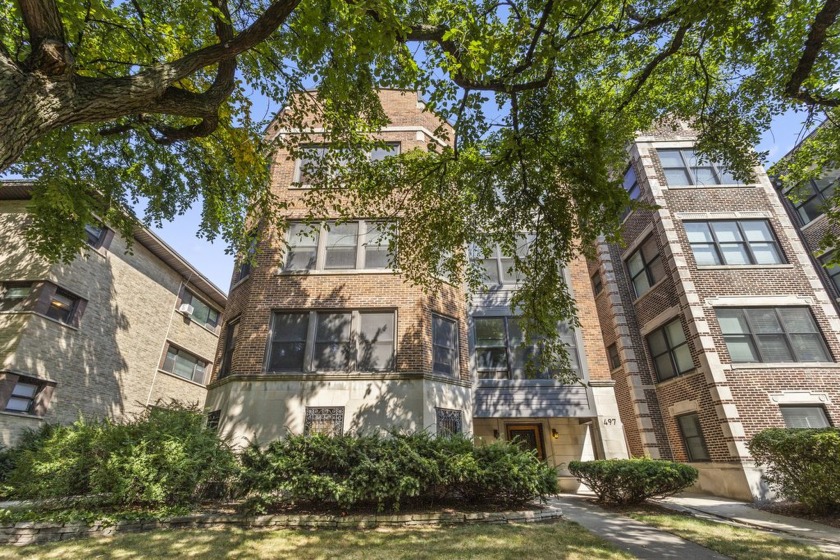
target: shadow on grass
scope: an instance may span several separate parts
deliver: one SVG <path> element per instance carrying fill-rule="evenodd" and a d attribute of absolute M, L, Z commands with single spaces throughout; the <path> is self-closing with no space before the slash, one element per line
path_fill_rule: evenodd
<path fill-rule="evenodd" d="M 664 510 L 654 507 L 627 508 L 621 512 L 633 518 L 674 534 L 684 539 L 689 540 L 737 560 L 831 560 L 835 557 L 811 545 L 777 536 L 764 531 L 734 526 L 726 523 L 697 518 L 687 514 Z"/>
<path fill-rule="evenodd" d="M 583 560 L 624 560 L 632 558 L 573 523 L 562 521 L 540 524 L 480 525 L 406 529 L 354 530 L 266 531 L 232 529 L 218 530 L 178 530 L 122 535 L 110 538 L 92 539 L 0 550 L 0 558 L 25 558 L 33 560 L 57 558 L 111 558 L 125 560 L 144 558 L 279 558 L 314 559 L 340 558 L 344 560 L 439 559 L 480 558 L 484 560 L 506 559 L 527 560 L 556 559 Z"/>

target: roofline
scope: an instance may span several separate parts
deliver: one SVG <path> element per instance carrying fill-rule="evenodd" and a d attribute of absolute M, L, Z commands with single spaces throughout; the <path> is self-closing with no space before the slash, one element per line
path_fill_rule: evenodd
<path fill-rule="evenodd" d="M 143 226 L 138 225 L 134 228 L 133 235 L 134 239 L 156 256 L 168 267 L 182 276 L 189 285 L 189 282 L 224 310 L 227 300 L 227 295 L 217 286 L 153 231 Z M 0 192 L 6 186 L 13 186 L 21 189 L 18 196 L 6 200 L 30 200 L 32 191 L 33 181 L 16 179 L 0 181 Z"/>

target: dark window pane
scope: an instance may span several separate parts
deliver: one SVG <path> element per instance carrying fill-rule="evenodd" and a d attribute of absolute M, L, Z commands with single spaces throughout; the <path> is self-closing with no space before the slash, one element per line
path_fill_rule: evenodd
<path fill-rule="evenodd" d="M 313 366 L 317 369 L 324 370 L 344 370 L 349 368 L 353 352 L 351 341 L 351 313 L 318 313 L 317 318 L 314 362 Z"/>
<path fill-rule="evenodd" d="M 304 357 L 309 317 L 309 313 L 275 313 L 272 330 L 272 339 L 269 363 L 269 371 L 303 371 Z"/>
<path fill-rule="evenodd" d="M 783 329 L 773 308 L 748 308 L 746 312 L 749 322 L 754 333 L 782 333 Z"/>
<path fill-rule="evenodd" d="M 65 292 L 57 291 L 52 297 L 46 314 L 49 317 L 64 323 L 69 323 L 77 300 L 75 297 Z"/>
<path fill-rule="evenodd" d="M 791 334 L 790 338 L 797 360 L 801 362 L 825 362 L 830 361 L 820 334 Z"/>
<path fill-rule="evenodd" d="M 458 347 L 457 342 L 458 340 L 456 322 L 437 315 L 432 315 L 432 322 L 433 354 L 433 371 L 450 375 L 457 373 Z"/>
<path fill-rule="evenodd" d="M 756 343 L 763 362 L 788 362 L 795 361 L 793 356 L 790 351 L 783 335 L 755 335 Z"/>

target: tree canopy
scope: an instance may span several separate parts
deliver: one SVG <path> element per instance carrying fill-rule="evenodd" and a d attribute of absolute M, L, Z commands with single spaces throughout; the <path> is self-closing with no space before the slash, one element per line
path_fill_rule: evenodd
<path fill-rule="evenodd" d="M 0 0 L 0 169 L 36 180 L 31 238 L 39 252 L 53 259 L 73 259 L 83 244 L 83 227 L 97 216 L 128 232 L 133 222 L 123 211 L 141 198 L 149 201 L 144 221 L 153 223 L 173 218 L 200 200 L 204 207 L 200 236 L 225 238 L 236 252 L 244 248 L 248 219 L 281 224 L 282 208 L 267 189 L 266 161 L 273 147 L 262 134 L 270 115 L 254 115 L 252 102 L 257 96 L 281 107 L 318 101 L 329 140 L 360 154 L 372 145 L 366 133 L 386 124 L 374 90 L 379 87 L 421 90 L 430 109 L 453 124 L 449 147 L 407 154 L 372 167 L 359 160 L 357 179 L 346 183 L 352 202 L 342 206 L 348 214 L 362 204 L 375 206 L 399 191 L 402 197 L 400 266 L 411 279 L 425 283 L 440 266 L 459 275 L 468 263 L 459 248 L 476 243 L 479 253 L 495 242 L 513 253 L 517 232 L 533 232 L 535 250 L 516 261 L 527 277 L 516 299 L 534 333 L 553 331 L 557 320 L 574 316 L 574 303 L 557 268 L 593 244 L 600 235 L 616 240 L 621 212 L 630 202 L 620 183 L 628 144 L 637 132 L 671 120 L 688 120 L 700 133 L 698 151 L 723 163 L 738 179 L 749 180 L 761 156 L 751 150 L 774 116 L 799 106 L 815 114 L 838 111 L 839 0 L 243 0 L 230 3 L 225 0 Z M 819 149 L 837 153 L 836 132 Z"/>

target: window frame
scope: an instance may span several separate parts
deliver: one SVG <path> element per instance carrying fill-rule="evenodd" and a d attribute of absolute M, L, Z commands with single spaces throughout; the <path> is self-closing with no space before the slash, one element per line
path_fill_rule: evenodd
<path fill-rule="evenodd" d="M 15 383 L 11 390 L 4 406 L 4 411 L 19 414 L 33 415 L 33 410 L 41 392 L 44 388 L 43 384 L 33 381 L 35 380 L 19 378 Z M 15 409 L 10 409 L 9 404 L 13 399 L 29 401 L 25 410 Z M 24 395 L 16 395 L 15 390 L 20 386 L 29 386 L 34 387 L 34 391 L 31 397 Z"/>
<path fill-rule="evenodd" d="M 275 309 L 271 311 L 266 352 L 263 367 L 264 373 L 291 374 L 316 374 L 320 375 L 341 374 L 379 374 L 392 373 L 398 371 L 397 365 L 398 345 L 398 310 L 392 307 L 384 308 L 326 308 L 314 310 L 310 309 Z M 318 316 L 331 314 L 350 314 L 350 341 L 353 345 L 353 354 L 349 360 L 349 365 L 347 369 L 321 369 L 315 368 Z M 363 314 L 390 314 L 392 318 L 393 329 L 392 340 L 384 342 L 391 342 L 391 357 L 389 366 L 379 369 L 358 369 L 358 362 L 363 346 L 361 334 L 361 322 Z M 306 337 L 304 341 L 303 363 L 300 369 L 272 369 L 271 365 L 272 353 L 272 346 L 275 342 L 274 338 L 278 315 L 306 315 Z"/>
<path fill-rule="evenodd" d="M 218 376 L 219 379 L 230 375 L 233 362 L 233 354 L 235 351 L 239 336 L 240 316 L 230 320 L 225 323 L 225 334 L 224 345 L 222 349 L 222 359 Z"/>
<path fill-rule="evenodd" d="M 622 363 L 620 353 L 617 346 L 617 343 L 613 343 L 607 347 L 607 354 L 609 366 L 611 371 L 615 370 L 621 367 Z"/>
<path fill-rule="evenodd" d="M 783 421 L 787 429 L 817 429 L 833 427 L 829 414 L 822 404 L 796 403 L 798 404 L 783 404 L 779 406 Z M 789 425 L 787 417 L 784 412 L 792 409 L 808 409 L 819 410 L 820 413 L 824 421 L 824 425 L 817 428 L 808 427 L 802 428 Z"/>
<path fill-rule="evenodd" d="M 296 157 L 294 165 L 293 180 L 289 188 L 296 189 L 309 189 L 316 188 L 310 183 L 305 183 L 301 182 L 301 177 L 303 164 L 301 157 Z M 312 143 L 307 143 L 299 147 L 300 150 L 324 150 L 324 152 L 331 149 L 342 149 L 340 148 L 333 148 L 331 143 L 325 142 L 316 142 Z M 400 155 L 402 148 L 402 141 L 384 141 L 385 146 L 397 147 L 393 155 Z M 377 161 L 381 161 L 381 159 L 374 160 L 372 157 L 374 152 L 381 148 L 374 148 L 368 152 L 368 161 L 372 162 Z"/>
<path fill-rule="evenodd" d="M 292 248 L 294 247 L 291 242 L 293 225 L 306 223 L 302 221 L 291 221 L 285 232 L 285 247 L 281 265 L 279 269 L 279 274 L 303 274 L 316 273 L 339 274 L 373 272 L 371 273 L 395 272 L 394 268 L 388 265 L 384 267 L 367 267 L 368 253 L 367 247 L 374 231 L 378 233 L 383 230 L 374 227 L 378 224 L 385 224 L 387 229 L 392 222 L 380 219 L 360 219 L 341 222 L 343 224 L 354 223 L 357 227 L 354 264 L 352 268 L 326 267 L 329 241 L 330 227 L 336 225 L 337 220 L 327 220 L 311 225 L 311 230 L 316 233 L 315 246 L 315 260 L 311 268 L 289 268 L 290 257 L 293 253 Z M 390 243 L 381 243 L 374 245 L 378 252 L 382 246 L 388 251 Z M 389 255 L 388 261 L 392 260 Z"/>
<path fill-rule="evenodd" d="M 0 312 L 11 313 L 18 313 L 29 310 L 26 308 L 31 306 L 32 302 L 36 299 L 32 297 L 39 291 L 34 282 L 24 281 L 6 281 L 2 283 L 3 290 L 0 299 Z M 15 298 L 18 301 L 8 308 L 6 308 L 4 303 L 9 299 L 6 296 L 9 290 L 17 288 L 23 288 L 25 287 L 29 289 L 25 297 Z"/>
<path fill-rule="evenodd" d="M 515 372 L 515 353 L 517 348 L 512 347 L 512 337 L 510 333 L 510 322 L 518 320 L 521 316 L 505 314 L 481 314 L 471 316 L 474 348 L 475 370 L 478 379 L 482 381 L 494 380 L 508 381 L 512 380 L 529 379 L 524 373 L 520 375 Z M 501 320 L 503 327 L 505 358 L 505 368 L 483 368 L 478 365 L 477 355 L 483 348 L 497 348 L 501 346 L 485 346 L 479 347 L 476 326 L 476 322 L 483 320 Z M 569 354 L 571 365 L 576 366 L 575 371 L 582 377 L 582 368 L 576 335 L 574 330 L 566 326 L 565 327 L 571 334 L 572 344 L 567 344 L 567 350 Z M 521 347 L 529 350 L 534 354 L 541 353 L 540 341 L 528 346 L 523 339 Z M 552 372 L 548 370 L 539 374 L 533 379 L 552 379 Z M 488 377 L 481 374 L 503 373 L 504 377 Z M 558 329 L 558 334 L 564 326 L 559 324 Z"/>
<path fill-rule="evenodd" d="M 786 257 L 770 220 L 766 218 L 756 219 L 723 219 L 687 220 L 683 221 L 683 229 L 697 267 L 734 266 L 748 266 L 761 267 L 788 264 Z M 765 224 L 772 240 L 768 242 L 761 241 L 757 242 L 749 241 L 743 227 L 744 222 L 761 222 Z M 712 224 L 714 223 L 735 223 L 742 240 L 737 242 L 721 242 Z M 752 245 L 754 243 L 772 244 L 779 258 L 779 262 L 771 263 L 758 263 Z M 688 231 L 685 224 L 696 224 L 698 223 L 706 225 L 712 238 L 711 243 L 692 243 L 688 238 Z M 737 244 L 745 249 L 749 263 L 727 263 L 721 245 L 727 245 Z M 701 264 L 697 262 L 697 257 L 694 245 L 711 245 L 718 262 L 710 264 Z"/>
<path fill-rule="evenodd" d="M 674 418 L 677 426 L 688 462 L 711 462 L 711 457 L 702 427 L 699 414 L 696 412 L 691 412 L 679 415 Z M 701 458 L 694 458 L 691 449 L 688 443 L 689 438 L 693 439 L 697 438 L 701 444 L 702 449 L 705 453 L 705 457 Z M 686 436 L 682 421 L 687 418 L 691 418 L 695 419 L 695 425 L 697 432 L 697 436 Z"/>
<path fill-rule="evenodd" d="M 431 319 L 432 373 L 455 378 L 460 378 L 460 360 L 461 354 L 460 349 L 461 343 L 460 322 L 457 318 L 450 317 L 440 313 L 432 312 Z M 454 347 L 445 347 L 435 343 L 436 337 L 436 326 L 435 318 L 452 324 L 453 331 L 455 335 L 455 342 Z M 449 350 L 454 350 L 454 355 L 451 366 L 451 372 L 447 372 L 435 369 L 436 360 L 435 359 L 435 347 L 447 348 Z"/>
<path fill-rule="evenodd" d="M 821 210 L 817 215 L 811 218 L 807 215 L 807 211 L 803 209 L 815 199 L 819 200 L 820 207 L 824 207 L 826 202 L 830 202 L 833 191 L 837 188 L 840 178 L 835 178 L 823 187 L 819 187 L 814 179 L 808 179 L 807 183 L 809 195 L 800 202 L 796 202 L 790 198 L 790 195 L 797 196 L 797 191 L 801 191 L 804 185 L 800 184 L 787 188 L 783 188 L 782 192 L 789 201 L 799 222 L 803 226 L 810 224 L 825 214 L 825 210 Z M 826 191 L 832 191 L 827 196 Z"/>
<path fill-rule="evenodd" d="M 212 331 L 216 331 L 222 318 L 222 312 L 208 303 L 202 298 L 185 286 L 184 286 L 182 295 L 179 306 L 185 304 L 191 305 L 194 309 L 194 311 L 190 316 L 191 320 L 202 325 Z M 203 322 L 197 319 L 195 315 L 195 306 L 192 302 L 196 300 L 206 307 L 208 308 L 208 322 Z M 209 323 L 209 317 L 211 312 L 215 312 L 216 316 L 215 323 Z"/>
<path fill-rule="evenodd" d="M 159 366 L 160 370 L 171 375 L 203 386 L 206 385 L 207 380 L 211 378 L 212 374 L 212 362 L 167 340 Z M 193 367 L 193 372 L 192 377 L 186 377 L 176 372 L 175 364 L 178 354 L 186 355 L 195 359 L 196 363 Z M 166 369 L 169 354 L 173 349 L 175 357 L 172 361 L 172 371 Z M 200 380 L 196 380 L 196 368 L 200 362 L 203 366 Z"/>
<path fill-rule="evenodd" d="M 647 333 L 644 337 L 648 353 L 651 359 L 652 368 L 658 382 L 662 382 L 679 377 L 690 372 L 696 368 L 690 346 L 683 327 L 681 317 L 677 316 Z M 657 366 L 657 358 L 668 354 L 674 374 L 663 378 Z M 682 346 L 686 346 L 689 351 L 689 355 L 691 359 L 690 366 L 686 369 L 682 370 L 679 365 L 675 351 Z M 653 351 L 651 344 L 651 339 L 655 334 L 661 332 L 665 341 L 666 350 L 657 354 Z M 670 335 L 668 331 L 668 327 L 675 323 L 678 324 L 684 338 L 683 342 L 674 345 Z"/>
<path fill-rule="evenodd" d="M 53 393 L 56 386 L 56 382 L 30 375 L 0 370 L 0 388 L 12 386 L 8 391 L 0 391 L 0 412 L 30 416 L 41 418 L 47 410 Z M 35 386 L 37 388 L 31 398 L 13 394 L 18 384 Z M 9 402 L 14 398 L 25 399 L 30 401 L 26 411 L 8 409 Z"/>
<path fill-rule="evenodd" d="M 496 270 L 496 280 L 484 273 L 483 284 L 488 287 L 497 288 L 508 286 L 516 286 L 522 282 L 522 272 L 516 269 L 516 255 L 505 255 L 500 244 L 494 242 L 490 255 L 486 257 L 484 252 L 476 246 L 470 248 L 471 260 L 479 264 L 482 270 L 486 271 L 488 261 L 493 261 L 493 265 Z M 526 258 L 535 240 L 535 235 L 531 233 L 521 233 L 517 233 L 516 254 L 522 246 L 526 248 L 525 256 L 520 256 L 521 259 Z M 512 279 L 506 279 L 509 270 L 513 271 Z M 511 261 L 511 265 L 505 269 L 504 261 Z"/>
<path fill-rule="evenodd" d="M 792 364 L 803 363 L 825 363 L 818 361 L 801 361 L 797 359 L 783 362 L 773 361 L 764 361 L 760 348 L 756 341 L 758 336 L 763 334 L 777 336 L 781 335 L 791 357 L 798 358 L 796 348 L 791 341 L 790 335 L 800 335 L 804 334 L 817 335 L 823 351 L 829 362 L 834 362 L 835 359 L 827 343 L 825 336 L 810 307 L 801 305 L 769 306 L 756 305 L 758 306 L 724 306 L 715 308 L 715 316 L 732 364 L 788 363 Z M 799 332 L 789 333 L 786 329 L 786 324 L 779 313 L 779 309 L 806 309 L 815 331 L 813 332 Z M 782 328 L 782 333 L 766 333 L 756 332 L 747 310 L 772 310 Z M 731 311 L 740 311 L 749 330 L 745 333 L 725 333 L 718 314 L 718 310 Z M 746 339 L 757 360 L 751 361 L 738 361 L 734 360 L 727 341 L 727 337 L 741 337 Z"/>
<path fill-rule="evenodd" d="M 49 295 L 49 299 L 46 304 L 46 310 L 44 315 L 49 318 L 60 323 L 70 326 L 76 326 L 76 314 L 79 309 L 82 298 L 65 289 L 57 286 L 55 290 Z M 61 307 L 53 305 L 54 301 L 57 301 L 57 296 L 66 298 L 71 301 L 70 307 L 66 311 L 66 319 L 54 316 L 50 314 L 53 309 Z"/>
<path fill-rule="evenodd" d="M 624 264 L 636 299 L 640 298 L 651 291 L 655 286 L 668 275 L 664 262 L 661 261 L 662 257 L 653 232 L 643 239 L 639 244 L 624 260 Z M 637 255 L 640 255 L 642 265 L 641 270 L 634 275 L 631 270 L 630 265 L 631 260 Z M 644 273 L 648 282 L 648 287 L 644 292 L 640 293 L 636 285 L 636 280 Z M 663 275 L 659 278 L 654 278 L 651 265 L 655 263 L 659 258 Z M 649 260 L 645 261 L 644 249 L 651 242 L 656 250 L 653 257 Z"/>
<path fill-rule="evenodd" d="M 604 287 L 603 278 L 601 274 L 600 270 L 596 270 L 591 276 L 591 280 L 593 291 L 595 297 L 599 296 L 600 294 L 604 292 Z"/>
<path fill-rule="evenodd" d="M 840 265 L 829 265 L 827 261 L 830 261 L 833 255 L 833 250 L 827 253 L 818 257 L 821 267 L 827 276 L 834 294 L 835 299 L 840 298 Z"/>
<path fill-rule="evenodd" d="M 85 241 L 88 246 L 93 249 L 99 249 L 103 247 L 109 232 L 108 228 L 103 223 L 98 225 L 90 223 L 85 225 Z M 91 237 L 91 232 L 89 228 L 94 228 L 100 230 L 99 235 L 95 238 Z"/>
<path fill-rule="evenodd" d="M 631 201 L 636 201 L 640 199 L 642 195 L 640 184 L 632 160 L 623 174 L 623 187 Z M 623 211 L 620 218 L 622 222 L 631 214 L 634 209 L 632 205 L 628 205 Z M 633 181 L 628 188 L 627 182 L 630 173 L 632 173 Z"/>
<path fill-rule="evenodd" d="M 665 185 L 669 188 L 713 187 L 728 185 L 739 185 L 738 181 L 727 183 L 721 180 L 725 173 L 719 164 L 710 160 L 699 166 L 699 158 L 694 150 L 694 146 L 690 147 L 667 147 L 655 148 L 656 153 L 663 172 Z M 663 151 L 677 151 L 683 164 L 682 170 L 688 174 L 690 184 L 672 185 L 668 182 L 666 170 L 671 169 L 681 169 L 677 167 L 664 165 L 661 155 Z M 711 168 L 715 183 L 713 184 L 698 184 L 695 169 L 702 168 Z M 697 160 L 698 165 L 692 166 L 685 154 L 686 151 L 691 151 Z"/>

